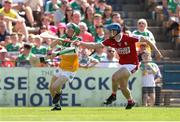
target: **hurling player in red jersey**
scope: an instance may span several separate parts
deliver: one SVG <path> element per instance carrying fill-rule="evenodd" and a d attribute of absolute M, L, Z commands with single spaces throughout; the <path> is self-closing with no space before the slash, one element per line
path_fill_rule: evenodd
<path fill-rule="evenodd" d="M 100 48 L 105 46 L 109 46 L 116 49 L 117 52 L 120 58 L 119 60 L 119 64 L 121 65 L 120 69 L 113 74 L 112 79 L 112 93 L 108 99 L 103 103 L 109 105 L 110 104 L 114 101 L 116 100 L 116 94 L 119 84 L 123 95 L 127 99 L 128 103 L 126 107 L 126 109 L 131 109 L 135 104 L 131 95 L 130 91 L 128 87 L 128 80 L 131 74 L 131 73 L 135 72 L 138 68 L 139 60 L 138 62 L 138 57 L 135 44 L 136 42 L 141 41 L 148 43 L 157 53 L 160 57 L 162 57 L 161 53 L 159 51 L 156 46 L 146 39 L 142 37 L 138 39 L 138 38 L 133 37 L 123 34 L 121 30 L 121 26 L 117 23 L 113 23 L 107 26 L 106 27 L 106 28 L 109 32 L 109 39 L 104 40 L 102 43 L 96 43 L 78 42 L 74 43 L 75 45 L 80 46 L 84 46 L 88 48 L 94 48 L 92 49 Z"/>

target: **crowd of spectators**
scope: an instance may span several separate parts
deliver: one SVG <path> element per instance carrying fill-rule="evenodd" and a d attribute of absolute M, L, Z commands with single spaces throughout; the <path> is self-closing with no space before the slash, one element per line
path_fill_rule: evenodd
<path fill-rule="evenodd" d="M 162 26 L 164 29 L 165 30 L 164 33 L 166 37 L 170 37 L 171 42 L 173 42 L 175 46 L 175 49 L 180 49 L 180 0 L 148 0 L 148 6 L 150 11 L 152 11 L 152 16 L 154 16 L 153 18 L 157 21 L 162 22 L 163 25 Z"/>
<path fill-rule="evenodd" d="M 66 29 L 66 25 L 70 22 L 74 23 L 79 25 L 80 31 L 79 37 L 82 39 L 80 41 L 101 43 L 105 39 L 109 38 L 107 32 L 104 28 L 104 26 L 113 23 L 119 23 L 123 27 L 122 31 L 128 35 L 139 36 L 143 36 L 151 40 L 155 45 L 156 42 L 152 32 L 148 28 L 148 24 L 146 20 L 142 18 L 137 21 L 137 29 L 132 32 L 128 30 L 124 21 L 121 17 L 120 13 L 113 11 L 112 6 L 107 4 L 105 0 L 2 0 L 0 3 L 1 8 L 0 11 L 0 67 L 24 67 L 39 66 L 37 67 L 57 66 L 60 59 L 58 57 L 52 60 L 48 60 L 46 64 L 38 62 L 37 58 L 40 58 L 46 56 L 48 52 L 49 46 L 55 39 L 41 36 L 42 34 L 47 33 L 55 37 L 62 37 L 65 33 Z M 160 21 L 163 21 L 164 25 L 163 27 L 166 29 L 166 34 L 172 33 L 173 38 L 176 45 L 180 44 L 179 32 L 180 16 L 180 2 L 177 0 L 146 0 L 148 5 L 148 10 L 152 11 L 152 19 Z M 96 50 L 86 49 L 88 48 L 81 47 L 79 51 L 79 59 L 80 67 L 89 68 L 94 66 L 101 67 L 118 67 L 118 56 L 115 49 L 111 48 L 100 48 Z M 153 59 L 159 59 L 151 50 L 148 44 L 144 43 L 137 43 L 137 49 L 139 56 L 139 60 L 142 61 L 142 56 L 145 51 L 149 51 Z"/>

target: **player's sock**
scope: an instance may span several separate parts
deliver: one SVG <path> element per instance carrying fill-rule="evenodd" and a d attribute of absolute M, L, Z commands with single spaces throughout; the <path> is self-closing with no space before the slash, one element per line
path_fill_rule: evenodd
<path fill-rule="evenodd" d="M 53 98 L 52 103 L 54 104 L 58 103 L 59 99 L 60 101 L 60 96 L 61 94 L 60 93 L 56 93 L 56 94 Z"/>
<path fill-rule="evenodd" d="M 126 107 L 126 109 L 131 109 L 135 104 L 134 100 L 130 99 L 129 98 L 128 103 Z"/>
<path fill-rule="evenodd" d="M 116 97 L 116 93 L 114 92 L 112 92 L 112 95 Z"/>

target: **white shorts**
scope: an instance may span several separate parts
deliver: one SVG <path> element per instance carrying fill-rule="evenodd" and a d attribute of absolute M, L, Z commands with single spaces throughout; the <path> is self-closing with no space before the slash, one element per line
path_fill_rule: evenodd
<path fill-rule="evenodd" d="M 54 76 L 58 77 L 58 78 L 62 76 L 64 76 L 69 80 L 67 81 L 72 82 L 76 74 L 76 72 L 72 72 L 63 70 L 59 68 L 57 68 L 54 72 Z"/>
<path fill-rule="evenodd" d="M 123 67 L 127 69 L 130 73 L 134 73 L 138 68 L 138 66 L 133 64 L 123 64 L 125 65 L 120 65 L 119 69 L 120 68 L 122 68 Z"/>

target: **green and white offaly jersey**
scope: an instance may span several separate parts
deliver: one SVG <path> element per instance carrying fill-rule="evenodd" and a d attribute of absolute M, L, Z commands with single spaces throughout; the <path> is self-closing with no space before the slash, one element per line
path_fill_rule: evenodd
<path fill-rule="evenodd" d="M 31 50 L 31 53 L 35 54 L 37 57 L 44 57 L 47 53 L 47 48 L 45 46 L 41 46 L 39 47 L 33 46 Z"/>
<path fill-rule="evenodd" d="M 155 41 L 155 40 L 154 36 L 151 31 L 150 32 L 147 28 L 144 32 L 141 32 L 137 30 L 133 31 L 133 34 L 137 36 L 139 36 L 148 37 L 153 44 L 157 43 Z"/>

